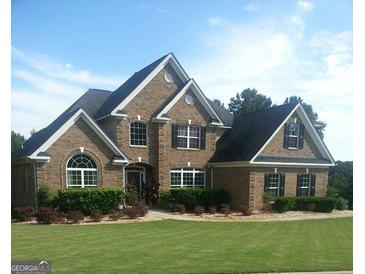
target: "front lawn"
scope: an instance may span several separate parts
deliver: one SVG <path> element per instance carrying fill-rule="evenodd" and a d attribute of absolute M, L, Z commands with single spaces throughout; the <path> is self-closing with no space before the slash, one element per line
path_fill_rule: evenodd
<path fill-rule="evenodd" d="M 229 272 L 267 272 L 345 270 L 352 270 L 352 218 L 338 218 L 334 219 L 282 222 L 227 223 L 172 221 L 163 221 L 128 224 L 84 225 L 12 225 L 12 260 L 51 260 L 53 273 L 171 273 L 182 272 L 186 273 Z"/>

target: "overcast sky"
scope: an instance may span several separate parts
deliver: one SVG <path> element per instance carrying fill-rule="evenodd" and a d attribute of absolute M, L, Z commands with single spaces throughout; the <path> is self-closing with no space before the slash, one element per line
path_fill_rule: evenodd
<path fill-rule="evenodd" d="M 227 105 L 231 96 L 245 88 L 256 88 L 259 92 L 271 97 L 274 103 L 281 104 L 287 96 L 299 95 L 319 113 L 319 118 L 328 124 L 325 133 L 325 141 L 336 160 L 352 160 L 352 2 L 347 0 L 328 0 L 308 1 L 304 0 L 252 1 L 110 1 L 76 1 L 12 0 L 12 129 L 28 137 L 32 128 L 38 130 L 46 126 L 89 88 L 96 88 L 114 90 L 136 71 L 168 52 L 173 52 L 189 75 L 194 78 L 208 97 L 220 99 Z"/>

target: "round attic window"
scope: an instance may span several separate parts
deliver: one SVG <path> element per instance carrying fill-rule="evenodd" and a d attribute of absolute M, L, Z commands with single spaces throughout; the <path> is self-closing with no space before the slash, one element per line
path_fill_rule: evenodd
<path fill-rule="evenodd" d="M 190 105 L 192 105 L 194 103 L 194 99 L 192 95 L 188 94 L 186 94 L 185 99 L 186 103 Z"/>
<path fill-rule="evenodd" d="M 169 72 L 165 72 L 165 75 L 164 75 L 166 82 L 171 83 L 173 82 L 173 77 Z"/>

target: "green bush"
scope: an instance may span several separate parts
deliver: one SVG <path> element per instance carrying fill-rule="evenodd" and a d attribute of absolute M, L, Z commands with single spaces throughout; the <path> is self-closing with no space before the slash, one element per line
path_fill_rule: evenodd
<path fill-rule="evenodd" d="M 52 205 L 54 198 L 54 196 L 48 186 L 42 186 L 38 189 L 37 194 L 37 203 L 39 207 L 48 207 Z"/>
<path fill-rule="evenodd" d="M 213 205 L 218 206 L 221 204 L 229 204 L 230 200 L 230 197 L 227 191 L 222 189 L 200 188 L 181 188 L 177 189 L 172 189 L 169 191 L 160 195 L 160 205 L 167 208 L 169 204 L 183 204 L 188 211 L 193 211 L 194 208 L 199 205 L 207 208 Z"/>
<path fill-rule="evenodd" d="M 278 212 L 295 211 L 309 211 L 326 212 L 330 212 L 336 208 L 337 200 L 336 198 L 328 197 L 279 197 L 274 200 L 274 202 L 272 206 L 273 210 Z"/>
<path fill-rule="evenodd" d="M 274 203 L 272 206 L 272 208 L 273 210 L 281 213 L 284 212 L 291 210 L 292 206 L 292 199 L 289 198 L 291 197 L 278 197 L 280 198 L 276 198 Z"/>
<path fill-rule="evenodd" d="M 104 214 L 106 214 L 113 210 L 118 210 L 118 206 L 121 204 L 124 197 L 124 193 L 121 189 L 107 188 L 87 188 L 85 189 L 63 189 L 58 191 L 58 195 L 56 201 L 56 203 L 60 210 L 64 212 L 67 212 L 71 210 L 79 210 L 85 215 L 89 215 L 93 209 L 97 209 Z"/>
<path fill-rule="evenodd" d="M 132 206 L 136 205 L 138 202 L 138 193 L 135 191 L 130 191 L 125 193 L 125 200 L 127 205 Z"/>
<path fill-rule="evenodd" d="M 345 199 L 341 197 L 337 198 L 337 200 L 336 209 L 341 210 L 348 210 L 349 206 L 349 202 Z"/>

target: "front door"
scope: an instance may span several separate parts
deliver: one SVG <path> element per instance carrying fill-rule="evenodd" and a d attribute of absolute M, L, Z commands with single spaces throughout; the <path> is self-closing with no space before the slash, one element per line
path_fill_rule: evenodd
<path fill-rule="evenodd" d="M 126 169 L 126 191 L 134 191 L 138 194 L 138 199 L 141 200 L 144 198 L 144 169 L 140 168 L 131 168 L 133 167 Z"/>

